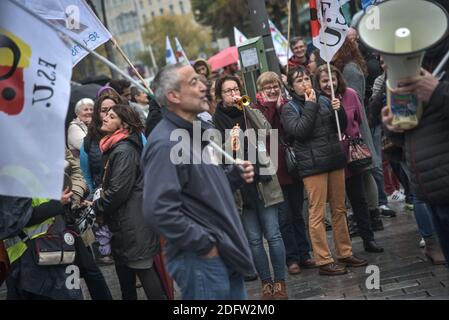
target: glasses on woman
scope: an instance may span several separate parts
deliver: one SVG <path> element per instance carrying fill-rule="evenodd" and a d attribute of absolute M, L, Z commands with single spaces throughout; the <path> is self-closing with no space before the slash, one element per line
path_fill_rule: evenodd
<path fill-rule="evenodd" d="M 264 87 L 263 90 L 264 92 L 268 93 L 272 91 L 278 92 L 276 91 L 280 90 L 280 87 L 278 86 L 271 86 L 269 87 Z"/>
<path fill-rule="evenodd" d="M 224 94 L 228 96 L 232 95 L 232 92 L 236 93 L 234 94 L 238 94 L 240 93 L 240 89 L 238 88 L 231 88 L 229 89 L 223 90 L 223 94 Z"/>

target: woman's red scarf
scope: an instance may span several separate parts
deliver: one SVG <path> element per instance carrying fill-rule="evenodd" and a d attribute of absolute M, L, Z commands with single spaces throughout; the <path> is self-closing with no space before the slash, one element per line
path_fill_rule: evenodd
<path fill-rule="evenodd" d="M 104 137 L 100 140 L 99 147 L 102 153 L 104 153 L 109 150 L 112 146 L 119 142 L 125 139 L 129 136 L 129 132 L 128 129 L 121 129 L 116 131 L 112 134 Z"/>

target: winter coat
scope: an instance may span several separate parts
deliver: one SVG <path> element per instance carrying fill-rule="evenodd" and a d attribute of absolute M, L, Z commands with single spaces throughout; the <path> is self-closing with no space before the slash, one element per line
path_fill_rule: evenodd
<path fill-rule="evenodd" d="M 323 96 L 319 96 L 318 103 L 309 102 L 294 95 L 294 99 L 282 107 L 281 120 L 286 133 L 294 139 L 294 148 L 296 156 L 298 172 L 302 178 L 336 170 L 344 168 L 346 164 L 346 156 L 340 143 L 338 137 L 335 113 L 332 108 L 329 100 Z M 346 128 L 346 116 L 342 107 L 338 112 L 341 131 L 344 132 Z"/>
<path fill-rule="evenodd" d="M 87 134 L 88 130 L 87 125 L 77 118 L 75 118 L 70 124 L 68 129 L 67 136 L 67 141 L 68 147 L 73 154 L 76 158 L 79 158 L 79 151 L 84 138 Z"/>
<path fill-rule="evenodd" d="M 273 163 L 269 155 L 265 141 L 263 141 L 265 146 L 261 148 L 261 146 L 257 146 L 257 156 L 255 184 L 258 191 L 258 195 L 264 204 L 265 208 L 283 202 L 284 200 L 283 196 Z M 269 132 L 271 125 L 259 110 L 251 107 L 245 107 L 245 116 L 239 117 L 243 119 L 244 123 L 240 126 L 242 130 L 251 129 L 255 129 L 256 133 L 260 130 L 265 130 Z M 226 138 L 224 134 L 226 129 L 232 129 L 235 123 L 229 122 L 229 125 L 223 125 L 227 122 L 216 118 L 221 116 L 223 106 L 217 106 L 217 110 L 214 116 L 214 123 L 218 130 L 222 131 L 222 137 Z M 250 195 L 251 193 L 251 188 L 244 188 L 242 196 L 245 206 L 251 196 L 245 196 L 247 190 Z M 273 171 L 273 174 L 261 176 L 260 174 L 262 166 L 264 170 Z M 230 146 L 230 139 L 227 139 L 224 143 L 224 150 L 232 150 Z M 267 142 L 270 138 L 267 135 Z"/>
<path fill-rule="evenodd" d="M 140 168 L 140 157 L 143 147 L 140 135 L 136 134 L 132 134 L 127 138 L 117 143 L 104 153 L 104 164 L 105 162 L 103 190 L 104 196 L 94 202 L 94 210 L 99 214 L 103 215 L 105 221 L 113 235 L 111 241 L 112 253 L 117 263 L 125 264 L 129 262 L 137 261 L 152 258 L 159 250 L 159 238 L 144 221 L 142 209 L 142 197 L 143 177 Z"/>
<path fill-rule="evenodd" d="M 146 186 L 152 186 L 145 189 L 144 202 L 144 212 L 147 222 L 155 228 L 167 240 L 166 255 L 169 260 L 185 252 L 193 252 L 200 256 L 208 253 L 213 247 L 217 245 L 219 255 L 231 270 L 244 274 L 254 272 L 254 267 L 247 239 L 234 201 L 233 192 L 244 183 L 236 166 L 222 166 L 204 161 L 201 155 L 209 154 L 210 147 L 205 143 L 200 144 L 201 150 L 189 147 L 189 154 L 190 160 L 183 163 L 175 163 L 169 160 L 173 148 L 179 149 L 181 143 L 192 144 L 193 134 L 193 128 L 192 123 L 186 121 L 174 113 L 164 109 L 164 117 L 149 136 L 149 140 L 142 157 L 142 166 L 144 173 Z M 170 135 L 177 129 L 186 130 L 189 134 L 189 139 L 184 139 L 180 142 L 170 140 Z M 213 129 L 212 125 L 205 122 L 199 122 L 201 126 L 201 134 L 207 129 Z M 191 164 L 194 156 L 201 159 L 198 164 Z"/>
<path fill-rule="evenodd" d="M 288 174 L 286 162 L 285 157 L 285 144 L 288 144 L 288 140 L 283 128 L 280 117 L 282 108 L 282 106 L 279 108 L 276 107 L 276 102 L 269 102 L 265 101 L 260 94 L 257 94 L 256 101 L 252 106 L 260 111 L 261 111 L 263 115 L 270 124 L 272 129 L 278 130 L 277 150 L 272 150 L 268 140 L 267 142 L 267 149 L 270 155 L 273 152 L 277 152 L 278 158 L 278 166 L 277 175 L 280 185 L 288 185 L 293 183 L 293 178 Z M 285 100 L 283 104 L 285 104 L 288 100 Z"/>
<path fill-rule="evenodd" d="M 447 68 L 446 76 L 439 84 L 432 95 L 430 101 L 424 106 L 422 116 L 417 127 L 406 131 L 402 134 L 392 134 L 386 129 L 386 134 L 391 136 L 395 143 L 403 142 L 405 152 L 406 162 L 412 173 L 411 177 L 412 187 L 416 192 L 416 196 L 421 200 L 434 205 L 440 205 L 445 206 L 449 205 L 449 92 L 449 68 Z"/>
<path fill-rule="evenodd" d="M 357 94 L 353 89 L 347 88 L 342 96 L 341 103 L 345 112 L 347 120 L 347 124 L 346 129 L 344 132 L 347 138 L 353 137 L 357 137 L 361 136 L 360 126 L 362 122 L 362 117 L 361 110 L 362 106 Z M 368 167 L 360 170 L 351 170 L 346 165 L 345 169 L 345 173 L 346 179 L 354 175 L 359 174 L 364 171 L 369 169 Z M 349 143 L 346 141 L 342 141 L 346 155 L 349 150 Z"/>
<path fill-rule="evenodd" d="M 362 118 L 360 125 L 360 130 L 362 137 L 364 141 L 367 145 L 371 152 L 372 156 L 373 163 L 368 167 L 369 169 L 381 166 L 382 162 L 381 155 L 378 155 L 375 151 L 374 145 L 371 133 L 370 131 L 368 119 L 366 113 L 364 104 L 365 94 L 365 77 L 362 71 L 358 65 L 354 62 L 350 62 L 343 68 L 342 72 L 344 80 L 346 81 L 347 87 L 351 88 L 355 90 L 362 104 L 361 112 Z"/>

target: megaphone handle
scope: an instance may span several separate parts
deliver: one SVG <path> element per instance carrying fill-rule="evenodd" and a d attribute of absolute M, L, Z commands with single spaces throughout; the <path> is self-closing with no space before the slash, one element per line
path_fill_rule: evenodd
<path fill-rule="evenodd" d="M 435 69 L 432 74 L 433 76 L 438 77 L 438 75 L 441 70 L 444 66 L 448 60 L 449 58 L 449 50 L 446 54 Z"/>

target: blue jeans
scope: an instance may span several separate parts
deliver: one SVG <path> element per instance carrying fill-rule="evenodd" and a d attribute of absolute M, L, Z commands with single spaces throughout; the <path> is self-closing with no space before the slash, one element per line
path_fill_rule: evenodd
<path fill-rule="evenodd" d="M 377 186 L 378 192 L 379 203 L 378 204 L 379 206 L 388 204 L 388 200 L 384 188 L 384 175 L 382 167 L 382 160 L 380 164 L 372 168 L 372 174 L 375 180 Z M 376 152 L 379 157 L 383 156 L 382 155 L 382 148 L 381 144 L 382 136 L 382 125 L 379 125 L 371 129 L 371 132 L 373 140 L 373 144 Z"/>
<path fill-rule="evenodd" d="M 414 208 L 414 213 L 415 217 L 418 227 L 420 233 L 423 238 L 429 238 L 434 236 L 435 234 L 434 228 L 432 222 L 432 217 L 431 210 L 428 205 L 424 202 L 418 199 L 412 195 L 413 202 Z"/>
<path fill-rule="evenodd" d="M 304 186 L 302 181 L 295 180 L 293 184 L 289 185 L 283 185 L 282 189 L 285 201 L 279 205 L 279 225 L 285 247 L 286 255 L 286 264 L 288 266 L 294 263 L 301 263 L 311 258 L 310 254 L 311 248 L 306 233 L 306 229 L 304 219 L 302 214 L 304 198 Z"/>
<path fill-rule="evenodd" d="M 167 269 L 169 273 L 174 279 L 181 290 L 182 294 L 182 299 L 187 300 L 247 300 L 247 295 L 243 275 L 229 270 L 220 257 L 206 258 L 199 257 L 196 253 L 190 252 L 182 252 L 174 258 L 167 262 Z"/>
<path fill-rule="evenodd" d="M 446 266 L 449 267 L 449 206 L 447 205 L 445 206 L 429 205 L 430 211 L 432 215 L 434 228 L 438 236 L 439 241 L 441 249 L 445 257 L 446 262 Z"/>
<path fill-rule="evenodd" d="M 254 202 L 255 208 L 243 208 L 242 219 L 243 226 L 252 252 L 255 265 L 261 281 L 271 281 L 272 279 L 267 254 L 264 247 L 263 240 L 263 236 L 268 241 L 270 258 L 274 273 L 274 280 L 285 280 L 285 249 L 279 226 L 278 213 L 279 205 L 275 205 L 265 208 L 261 200 L 257 198 Z"/>
<path fill-rule="evenodd" d="M 434 227 L 432 223 L 432 216 L 431 209 L 428 204 L 420 200 L 414 195 L 417 190 L 409 190 L 409 201 L 413 202 L 414 208 L 414 213 L 415 219 L 417 223 L 419 232 L 423 238 L 429 238 L 435 236 L 435 232 Z M 407 165 L 403 161 L 401 167 L 408 181 L 410 181 L 411 177 L 411 173 Z"/>

